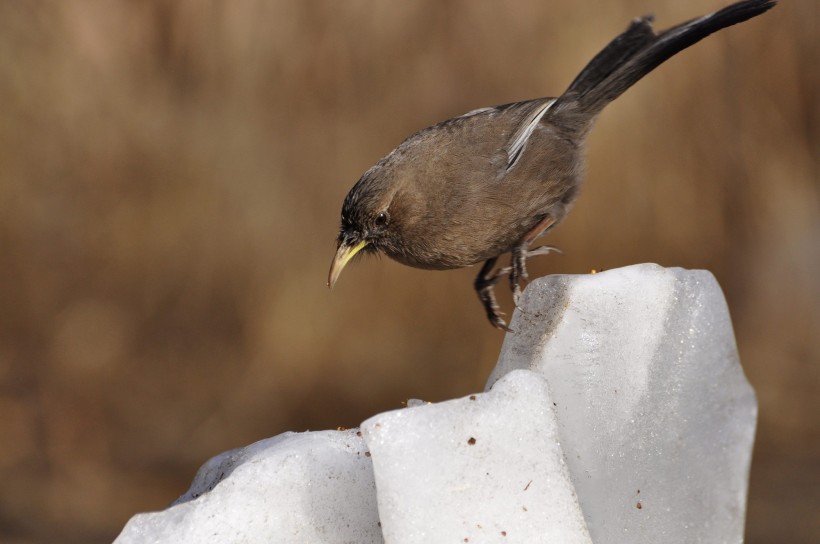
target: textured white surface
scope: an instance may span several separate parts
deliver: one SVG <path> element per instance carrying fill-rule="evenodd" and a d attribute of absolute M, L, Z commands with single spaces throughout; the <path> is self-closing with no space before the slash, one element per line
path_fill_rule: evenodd
<path fill-rule="evenodd" d="M 748 477 L 757 410 L 756 398 L 740 367 L 728 311 L 720 288 L 711 273 L 645 265 L 627 267 L 594 275 L 545 277 L 531 283 L 510 326 L 517 332 L 506 337 L 498 365 L 489 379 L 488 386 L 513 369 L 528 368 L 545 376 L 556 404 L 560 439 L 593 541 L 604 543 L 645 543 L 742 542 Z"/>
<path fill-rule="evenodd" d="M 440 542 L 580 543 L 590 543 L 589 538 L 561 451 L 552 403 L 545 380 L 535 373 L 519 370 L 506 375 L 489 392 L 449 401 L 388 412 L 373 417 L 362 424 L 362 432 L 372 454 L 378 494 L 378 506 L 386 542 L 393 544 L 421 544 Z"/>
<path fill-rule="evenodd" d="M 163 512 L 137 515 L 128 523 L 116 543 L 413 543 L 672 543 L 742 543 L 747 482 L 758 405 L 739 364 L 730 319 L 720 288 L 710 273 L 639 265 L 592 275 L 547 277 L 534 281 L 525 292 L 503 346 L 500 360 L 488 383 L 487 392 L 437 404 L 410 401 L 409 408 L 377 415 L 362 424 L 365 441 L 355 430 L 286 434 L 217 456 L 203 466 L 187 493 Z"/>
<path fill-rule="evenodd" d="M 288 433 L 222 454 L 210 460 L 200 469 L 189 491 L 163 512 L 136 515 L 130 520 L 115 544 L 147 543 L 162 544 L 248 543 L 383 543 L 378 522 L 372 466 L 366 454 L 366 446 L 355 430 L 298 433 Z"/>

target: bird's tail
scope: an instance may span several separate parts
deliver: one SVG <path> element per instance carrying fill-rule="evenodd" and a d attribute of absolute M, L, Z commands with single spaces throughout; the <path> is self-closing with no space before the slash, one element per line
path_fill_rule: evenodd
<path fill-rule="evenodd" d="M 628 29 L 611 42 L 591 60 L 551 108 L 552 117 L 560 117 L 563 113 L 573 117 L 578 115 L 580 121 L 592 119 L 609 103 L 666 60 L 718 30 L 747 20 L 763 13 L 773 7 L 776 2 L 769 0 L 745 0 L 730 5 L 713 13 L 681 24 L 656 34 L 651 25 L 653 18 L 648 15 L 632 22 Z"/>

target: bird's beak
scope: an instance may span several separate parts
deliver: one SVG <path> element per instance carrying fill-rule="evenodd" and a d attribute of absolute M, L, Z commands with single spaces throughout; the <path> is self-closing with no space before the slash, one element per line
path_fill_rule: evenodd
<path fill-rule="evenodd" d="M 340 243 L 330 267 L 328 279 L 328 287 L 332 289 L 345 266 L 353 256 L 365 247 L 369 243 L 366 241 L 362 241 L 354 246 L 347 245 L 344 242 Z"/>

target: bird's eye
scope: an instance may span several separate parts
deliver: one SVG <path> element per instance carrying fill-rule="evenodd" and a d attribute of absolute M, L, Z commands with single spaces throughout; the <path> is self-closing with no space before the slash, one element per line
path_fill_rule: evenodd
<path fill-rule="evenodd" d="M 389 220 L 389 216 L 387 212 L 381 212 L 376 216 L 375 221 L 375 225 L 381 227 L 386 226 Z"/>

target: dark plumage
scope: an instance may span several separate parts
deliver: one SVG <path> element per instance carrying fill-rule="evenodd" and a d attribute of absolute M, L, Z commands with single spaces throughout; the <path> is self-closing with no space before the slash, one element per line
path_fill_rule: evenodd
<path fill-rule="evenodd" d="M 435 269 L 457 268 L 485 262 L 474 284 L 491 322 L 496 327 L 506 329 L 493 294 L 493 286 L 502 276 L 508 276 L 516 303 L 520 292 L 520 281 L 526 278 L 525 258 L 555 249 L 548 246 L 529 250 L 532 241 L 561 222 L 577 196 L 582 179 L 584 141 L 594 121 L 604 107 L 664 61 L 712 33 L 765 12 L 776 3 L 768 0 L 746 0 L 656 34 L 652 29 L 652 17 L 639 18 L 592 59 L 560 97 L 538 99 L 476 110 L 417 132 L 368 170 L 353 187 L 343 203 L 337 251 L 331 266 L 328 283 L 332 287 L 348 260 L 360 250 L 383 253 L 399 262 L 418 268 Z M 511 266 L 493 271 L 498 256 L 511 252 Z"/>

